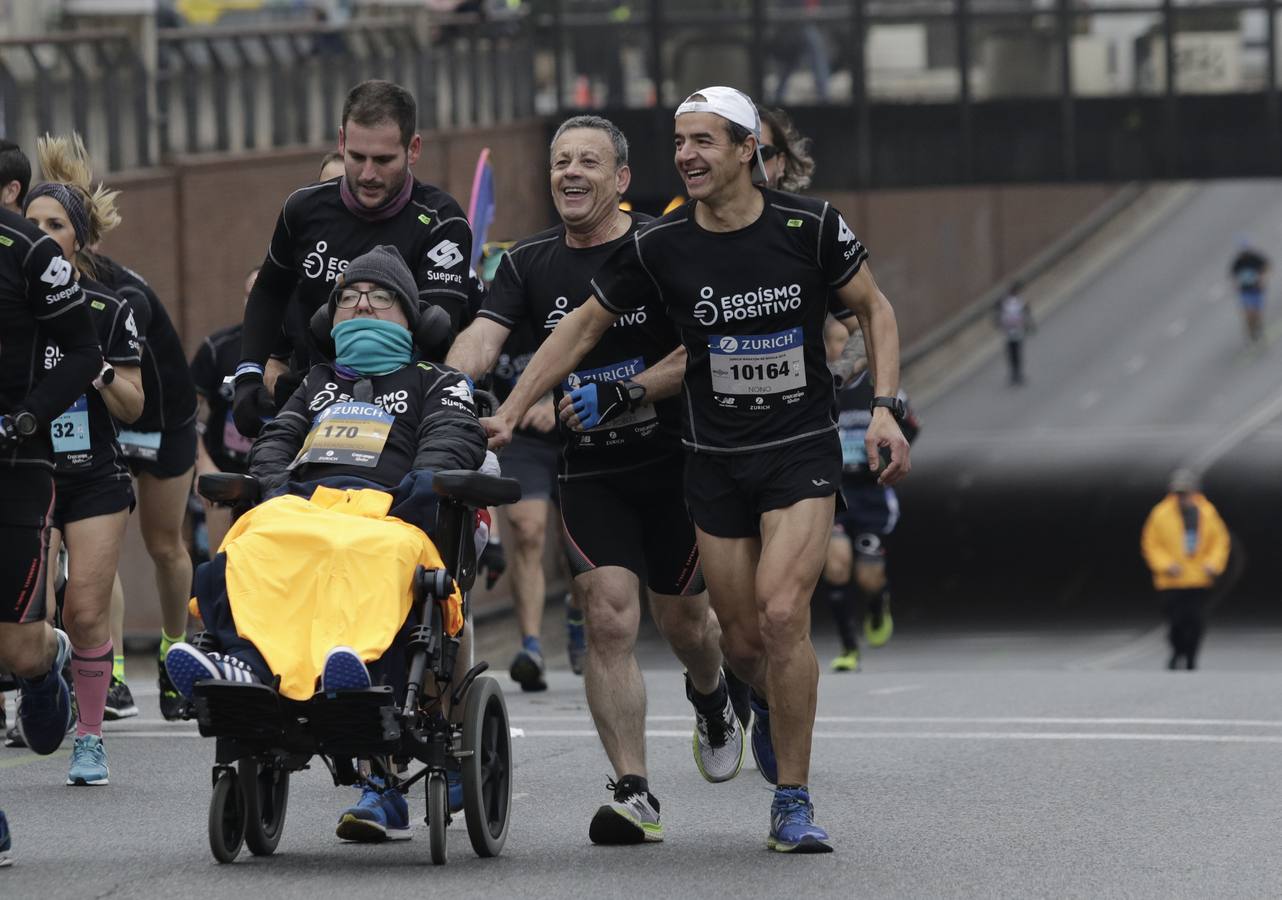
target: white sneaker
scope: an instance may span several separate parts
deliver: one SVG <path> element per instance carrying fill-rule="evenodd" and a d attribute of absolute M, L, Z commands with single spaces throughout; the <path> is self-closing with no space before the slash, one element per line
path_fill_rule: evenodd
<path fill-rule="evenodd" d="M 720 712 L 707 715 L 695 708 L 695 726 L 692 742 L 693 753 L 697 767 L 704 778 L 711 783 L 721 783 L 734 778 L 739 772 L 743 762 L 745 745 L 743 732 L 727 692 L 725 705 Z"/>
<path fill-rule="evenodd" d="M 659 818 L 659 803 L 649 792 L 629 790 L 611 781 L 606 786 L 614 792 L 613 802 L 600 807 L 590 823 L 589 836 L 593 843 L 607 845 L 621 845 L 663 841 L 663 830 Z"/>

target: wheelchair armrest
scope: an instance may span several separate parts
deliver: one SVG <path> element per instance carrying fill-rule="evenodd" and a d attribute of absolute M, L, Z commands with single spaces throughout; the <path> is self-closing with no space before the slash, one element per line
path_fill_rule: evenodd
<path fill-rule="evenodd" d="M 241 508 L 248 508 L 258 502 L 262 494 L 261 484 L 251 475 L 233 473 L 216 473 L 201 475 L 197 481 L 198 493 L 209 501 L 220 505 Z"/>
<path fill-rule="evenodd" d="M 433 473 L 433 488 L 440 496 L 455 500 L 476 508 L 507 505 L 519 501 L 521 497 L 521 487 L 515 479 L 494 476 L 471 470 L 448 470 Z"/>
<path fill-rule="evenodd" d="M 473 399 L 476 409 L 478 418 L 482 418 L 492 416 L 499 406 L 497 399 L 491 391 L 479 388 L 473 389 Z"/>

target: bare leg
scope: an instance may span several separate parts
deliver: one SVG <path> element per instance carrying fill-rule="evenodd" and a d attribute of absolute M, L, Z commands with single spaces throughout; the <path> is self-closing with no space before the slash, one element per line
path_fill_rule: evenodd
<path fill-rule="evenodd" d="M 660 631 L 688 672 L 695 689 L 702 694 L 712 694 L 717 690 L 721 676 L 722 654 L 720 646 L 721 632 L 716 616 L 712 613 L 706 592 L 687 597 L 657 594 L 650 592 L 651 610 Z"/>
<path fill-rule="evenodd" d="M 162 479 L 143 473 L 137 480 L 140 525 L 144 542 L 155 566 L 155 577 L 161 608 L 164 633 L 172 638 L 181 638 L 186 632 L 188 603 L 192 586 L 192 567 L 190 557 L 182 539 L 182 526 L 194 470 L 175 478 Z"/>
<path fill-rule="evenodd" d="M 540 637 L 546 587 L 543 566 L 543 557 L 548 511 L 548 501 L 543 499 L 523 501 L 503 508 L 505 519 L 502 533 L 504 542 L 510 551 L 508 575 L 516 608 L 518 624 L 523 637 Z"/>
<path fill-rule="evenodd" d="M 634 652 L 640 616 L 640 584 L 635 574 L 621 567 L 609 566 L 595 569 L 575 578 L 584 602 L 587 633 L 587 654 L 584 676 L 587 701 L 603 746 L 618 778 L 627 775 L 646 776 L 645 736 L 646 696 L 644 682 Z"/>
<path fill-rule="evenodd" d="M 761 697 L 767 696 L 765 651 L 762 643 L 755 596 L 755 574 L 761 550 L 759 538 L 725 538 L 713 536 L 696 529 L 702 567 L 712 607 L 720 626 L 722 651 L 731 668 L 739 678 L 753 687 Z"/>

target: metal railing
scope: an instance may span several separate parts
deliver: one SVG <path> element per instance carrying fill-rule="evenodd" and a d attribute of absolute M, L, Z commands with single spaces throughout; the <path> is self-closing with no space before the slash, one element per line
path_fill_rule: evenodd
<path fill-rule="evenodd" d="M 36 39 L 0 38 L 0 119 L 6 136 L 29 148 L 34 146 L 35 138 L 45 133 L 65 133 L 73 129 L 83 135 L 102 163 L 112 170 L 152 165 L 149 107 L 150 79 L 141 55 L 125 30 L 79 31 Z"/>
<path fill-rule="evenodd" d="M 421 128 L 492 125 L 533 114 L 532 80 L 526 75 L 532 54 L 519 16 L 501 18 L 437 17 L 426 33 L 409 20 L 359 20 L 342 27 L 323 25 L 283 25 L 241 29 L 205 28 L 164 29 L 159 32 L 156 95 L 161 155 L 213 151 L 240 151 L 322 142 L 335 136 L 344 95 L 351 85 L 368 78 L 384 78 L 409 86 L 418 101 Z"/>

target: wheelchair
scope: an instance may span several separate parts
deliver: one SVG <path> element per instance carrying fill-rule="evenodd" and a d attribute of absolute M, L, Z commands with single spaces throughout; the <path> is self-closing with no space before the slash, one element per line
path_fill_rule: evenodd
<path fill-rule="evenodd" d="M 468 595 L 477 575 L 473 534 L 476 509 L 516 503 L 521 492 L 517 481 L 470 471 L 441 471 L 433 474 L 434 491 L 439 495 L 434 541 L 447 569 L 415 569 L 406 654 L 409 661 L 408 681 L 401 696 L 388 684 L 361 690 L 318 692 L 305 702 L 288 699 L 273 686 L 212 680 L 197 682 L 188 715 L 196 719 L 201 736 L 216 738 L 208 828 L 209 848 L 219 863 L 232 863 L 245 845 L 254 856 L 272 855 L 284 831 L 291 773 L 308 768 L 312 757 L 320 757 L 337 786 L 369 783 L 355 760 L 367 760 L 372 774 L 381 778 L 385 789 L 407 793 L 419 782 L 425 783 L 430 859 L 439 866 L 447 861 L 447 826 L 451 823 L 446 776 L 461 776 L 465 824 L 473 850 L 480 858 L 498 856 L 507 838 L 512 792 L 512 750 L 507 707 L 498 681 L 484 673 L 489 664 L 479 661 L 452 683 L 461 638 L 447 635 L 444 628 L 444 607 L 456 583 L 462 594 L 465 627 L 471 620 Z M 234 515 L 245 512 L 259 500 L 259 483 L 247 475 L 212 474 L 198 479 L 198 491 L 212 502 L 231 507 Z M 204 632 L 192 640 L 204 651 L 219 649 Z M 423 764 L 416 773 L 400 775 L 413 760 Z"/>

